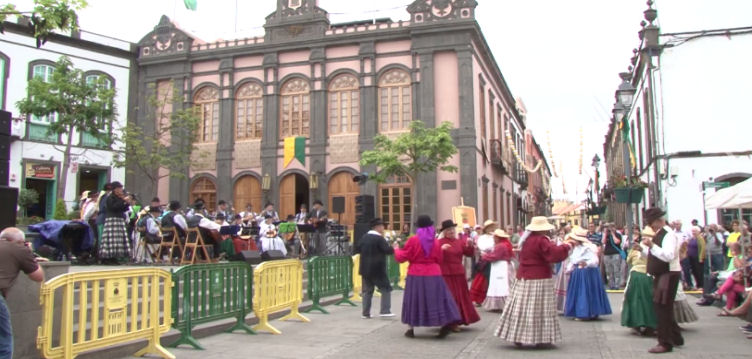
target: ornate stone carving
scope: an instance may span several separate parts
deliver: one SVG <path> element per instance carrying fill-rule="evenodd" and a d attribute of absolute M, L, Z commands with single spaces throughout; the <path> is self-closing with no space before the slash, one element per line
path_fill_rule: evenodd
<path fill-rule="evenodd" d="M 233 158 L 233 165 L 235 169 L 248 169 L 261 167 L 261 140 L 251 140 L 249 141 L 240 141 L 235 143 Z"/>
<path fill-rule="evenodd" d="M 141 56 L 145 57 L 165 54 L 169 54 L 185 52 L 191 45 L 193 38 L 184 32 L 174 26 L 168 17 L 163 15 L 158 24 L 151 33 L 147 34 L 139 43 Z"/>
<path fill-rule="evenodd" d="M 417 24 L 428 22 L 443 20 L 470 19 L 474 18 L 474 11 L 478 3 L 474 0 L 416 0 L 407 9 L 411 16 L 412 23 Z"/>
<path fill-rule="evenodd" d="M 359 83 L 358 79 L 354 76 L 350 74 L 343 74 L 335 77 L 329 86 L 330 90 L 346 90 L 355 89 L 359 88 Z"/>
<path fill-rule="evenodd" d="M 201 171 L 216 170 L 216 144 L 196 144 L 196 150 L 193 151 L 191 155 L 191 169 L 195 171 Z"/>
<path fill-rule="evenodd" d="M 195 102 L 210 102 L 218 100 L 219 96 L 217 89 L 213 87 L 207 86 L 199 91 L 195 96 Z"/>
<path fill-rule="evenodd" d="M 407 84 L 411 83 L 411 79 L 409 73 L 401 69 L 391 69 L 382 75 L 379 81 L 379 85 L 383 86 L 384 85 L 394 85 Z"/>
<path fill-rule="evenodd" d="M 329 137 L 329 160 L 331 164 L 355 163 L 359 161 L 358 140 L 358 135 L 340 135 Z"/>
<path fill-rule="evenodd" d="M 301 78 L 294 78 L 284 83 L 281 90 L 281 94 L 305 93 L 309 92 L 309 85 L 307 81 Z"/>

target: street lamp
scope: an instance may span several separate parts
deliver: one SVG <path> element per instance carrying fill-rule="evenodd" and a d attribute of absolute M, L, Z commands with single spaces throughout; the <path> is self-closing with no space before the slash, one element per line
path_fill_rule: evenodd
<path fill-rule="evenodd" d="M 631 73 L 627 72 L 623 72 L 619 74 L 619 75 L 622 80 L 622 82 L 616 92 L 616 102 L 622 104 L 626 109 L 631 107 L 635 91 L 635 88 L 630 84 L 631 77 Z"/>

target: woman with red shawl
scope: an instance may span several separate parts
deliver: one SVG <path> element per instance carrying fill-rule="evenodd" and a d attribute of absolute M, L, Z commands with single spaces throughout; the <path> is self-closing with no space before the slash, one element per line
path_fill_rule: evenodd
<path fill-rule="evenodd" d="M 451 325 L 462 321 L 456 304 L 442 276 L 440 265 L 442 261 L 442 250 L 435 236 L 435 228 L 430 217 L 426 215 L 419 215 L 417 221 L 416 235 L 409 238 L 402 249 L 395 249 L 395 259 L 401 263 L 408 260 L 409 264 L 404 293 L 402 309 L 402 322 L 409 326 L 404 336 L 414 338 L 414 327 L 442 327 L 437 337 L 444 338 L 451 332 Z"/>
<path fill-rule="evenodd" d="M 474 248 L 473 244 L 465 239 L 457 238 L 456 229 L 456 224 L 451 220 L 446 220 L 442 222 L 439 238 L 439 243 L 443 253 L 443 260 L 440 265 L 443 277 L 456 303 L 462 318 L 460 322 L 452 325 L 452 330 L 456 332 L 460 331 L 459 324 L 468 325 L 477 322 L 480 318 L 470 299 L 468 287 L 465 274 L 465 269 L 462 263 L 463 256 L 473 257 L 474 253 Z"/>

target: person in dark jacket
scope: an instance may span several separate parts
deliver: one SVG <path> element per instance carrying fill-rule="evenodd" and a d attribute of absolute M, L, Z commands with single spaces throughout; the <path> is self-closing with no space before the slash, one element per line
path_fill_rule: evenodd
<path fill-rule="evenodd" d="M 370 225 L 371 230 L 364 235 L 356 245 L 355 252 L 360 254 L 360 262 L 359 273 L 362 277 L 362 319 L 369 319 L 374 287 L 378 287 L 381 294 L 381 298 L 380 317 L 393 317 L 394 315 L 391 311 L 391 293 L 392 289 L 387 276 L 386 256 L 394 253 L 394 249 L 390 247 L 383 235 L 385 227 L 383 221 L 379 218 L 371 220 Z"/>
<path fill-rule="evenodd" d="M 128 211 L 131 197 L 125 194 L 122 183 L 116 181 L 111 183 L 112 193 L 107 196 L 105 205 L 106 211 L 106 216 L 99 249 L 99 255 L 104 264 L 117 264 L 119 260 L 127 259 L 130 254 L 130 244 L 126 227 L 126 211 Z"/>
<path fill-rule="evenodd" d="M 106 216 L 106 202 L 107 198 L 111 192 L 112 188 L 110 183 L 106 183 L 103 188 L 96 203 L 97 209 L 96 219 L 95 222 L 96 226 L 97 242 L 97 249 L 99 243 L 101 243 L 103 229 Z"/>

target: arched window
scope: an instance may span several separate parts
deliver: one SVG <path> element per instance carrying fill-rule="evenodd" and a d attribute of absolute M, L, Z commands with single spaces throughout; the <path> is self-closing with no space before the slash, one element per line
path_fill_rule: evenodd
<path fill-rule="evenodd" d="M 262 135 L 263 115 L 264 111 L 263 104 L 263 90 L 257 83 L 249 82 L 239 88 L 236 97 L 236 131 L 235 135 L 237 140 L 250 139 L 260 139 Z"/>
<path fill-rule="evenodd" d="M 400 69 L 392 69 L 383 74 L 379 80 L 379 110 L 380 132 L 388 132 L 401 131 L 407 128 L 412 120 L 412 103 L 411 78 L 408 72 Z"/>
<path fill-rule="evenodd" d="M 409 224 L 412 211 L 412 185 L 408 176 L 396 176 L 390 178 L 379 187 L 380 195 L 381 216 L 388 224 L 387 229 L 398 231 L 402 230 L 403 224 Z"/>
<path fill-rule="evenodd" d="M 309 83 L 304 79 L 300 78 L 296 78 L 285 82 L 281 89 L 280 133 L 281 138 L 296 136 L 309 136 L 310 130 L 310 104 Z"/>
<path fill-rule="evenodd" d="M 206 207 L 210 212 L 214 212 L 217 199 L 216 198 L 216 185 L 212 180 L 208 178 L 203 177 L 196 180 L 191 187 L 190 198 L 191 203 L 194 203 L 198 198 L 203 199 Z"/>
<path fill-rule="evenodd" d="M 198 129 L 197 142 L 202 143 L 210 143 L 218 141 L 219 127 L 219 98 L 217 89 L 210 87 L 204 87 L 194 96 L 194 102 L 200 117 L 200 121 Z"/>
<path fill-rule="evenodd" d="M 354 133 L 358 133 L 359 129 L 360 112 L 359 91 L 359 85 L 358 80 L 355 76 L 348 74 L 336 76 L 329 86 L 329 123 L 331 135 Z"/>

